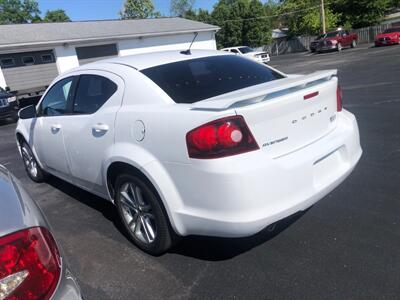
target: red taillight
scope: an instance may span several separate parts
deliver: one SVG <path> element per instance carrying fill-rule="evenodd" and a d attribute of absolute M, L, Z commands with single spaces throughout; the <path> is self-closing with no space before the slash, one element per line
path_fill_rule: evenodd
<path fill-rule="evenodd" d="M 211 158 L 220 158 L 260 149 L 246 124 L 244 118 L 241 116 L 233 116 L 216 120 L 196 128 L 187 133 L 186 139 L 189 157 L 194 158 L 208 159 Z"/>
<path fill-rule="evenodd" d="M 16 232 L 0 238 L 0 299 L 18 300 L 49 299 L 52 295 L 57 285 L 60 276 L 61 264 L 59 252 L 56 244 L 50 232 L 46 229 L 42 227 L 36 227 Z"/>
<path fill-rule="evenodd" d="M 337 87 L 336 97 L 337 95 L 337 110 L 338 112 L 342 111 L 342 91 L 339 85 Z"/>

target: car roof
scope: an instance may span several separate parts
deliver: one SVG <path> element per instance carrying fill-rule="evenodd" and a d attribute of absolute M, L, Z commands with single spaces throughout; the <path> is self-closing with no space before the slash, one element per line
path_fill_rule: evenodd
<path fill-rule="evenodd" d="M 228 55 L 233 55 L 228 53 L 220 51 L 214 50 L 192 50 L 190 55 L 181 54 L 181 50 L 171 50 L 169 51 L 163 51 L 130 55 L 101 60 L 85 65 L 91 68 L 98 64 L 98 65 L 106 63 L 119 64 L 129 66 L 134 68 L 140 70 L 160 65 L 181 61 L 205 57 L 211 56 Z M 74 70 L 84 69 L 83 68 L 79 68 Z"/>

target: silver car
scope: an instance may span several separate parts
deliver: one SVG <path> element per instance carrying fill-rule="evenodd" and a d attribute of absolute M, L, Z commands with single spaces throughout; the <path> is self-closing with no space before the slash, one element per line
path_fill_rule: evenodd
<path fill-rule="evenodd" d="M 81 293 L 78 284 L 68 269 L 59 247 L 53 237 L 49 226 L 40 209 L 21 186 L 18 180 L 4 167 L 0 165 L 0 299 L 82 299 Z"/>

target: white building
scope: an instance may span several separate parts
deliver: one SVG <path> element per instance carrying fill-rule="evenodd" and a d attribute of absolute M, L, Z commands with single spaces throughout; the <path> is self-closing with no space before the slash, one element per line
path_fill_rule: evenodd
<path fill-rule="evenodd" d="M 184 50 L 188 48 L 196 31 L 198 35 L 192 47 L 194 49 L 216 49 L 215 33 L 219 28 L 212 25 L 180 18 L 159 18 L 155 19 L 119 20 L 27 24 L 5 25 L 0 25 L 0 86 L 22 94 L 28 94 L 32 95 L 42 91 L 58 74 L 83 64 L 100 59 L 115 56 L 123 56 L 138 53 L 166 50 Z"/>

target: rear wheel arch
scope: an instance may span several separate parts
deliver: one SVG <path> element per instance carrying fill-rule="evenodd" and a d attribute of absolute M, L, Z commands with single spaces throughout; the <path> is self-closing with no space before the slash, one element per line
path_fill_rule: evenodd
<path fill-rule="evenodd" d="M 18 131 L 16 134 L 16 138 L 19 145 L 20 146 L 23 142 L 27 142 L 25 138 L 22 133 Z"/>
<path fill-rule="evenodd" d="M 116 181 L 119 175 L 126 174 L 133 175 L 138 177 L 144 181 L 153 192 L 157 195 L 162 208 L 164 213 L 168 220 L 170 228 L 173 228 L 174 233 L 178 232 L 173 221 L 171 213 L 167 204 L 165 201 L 161 192 L 157 187 L 157 184 L 151 180 L 149 175 L 145 174 L 142 170 L 129 163 L 120 161 L 114 161 L 108 166 L 106 174 L 107 188 L 109 194 L 113 202 L 115 198 L 115 187 Z"/>
<path fill-rule="evenodd" d="M 125 162 L 119 161 L 115 161 L 110 164 L 107 169 L 106 177 L 107 187 L 111 199 L 114 199 L 115 194 L 115 183 L 118 176 L 118 175 L 125 174 L 125 173 L 135 175 L 142 178 L 143 179 L 148 183 L 150 183 L 153 187 L 153 185 L 141 171 L 137 168 L 131 164 Z"/>

